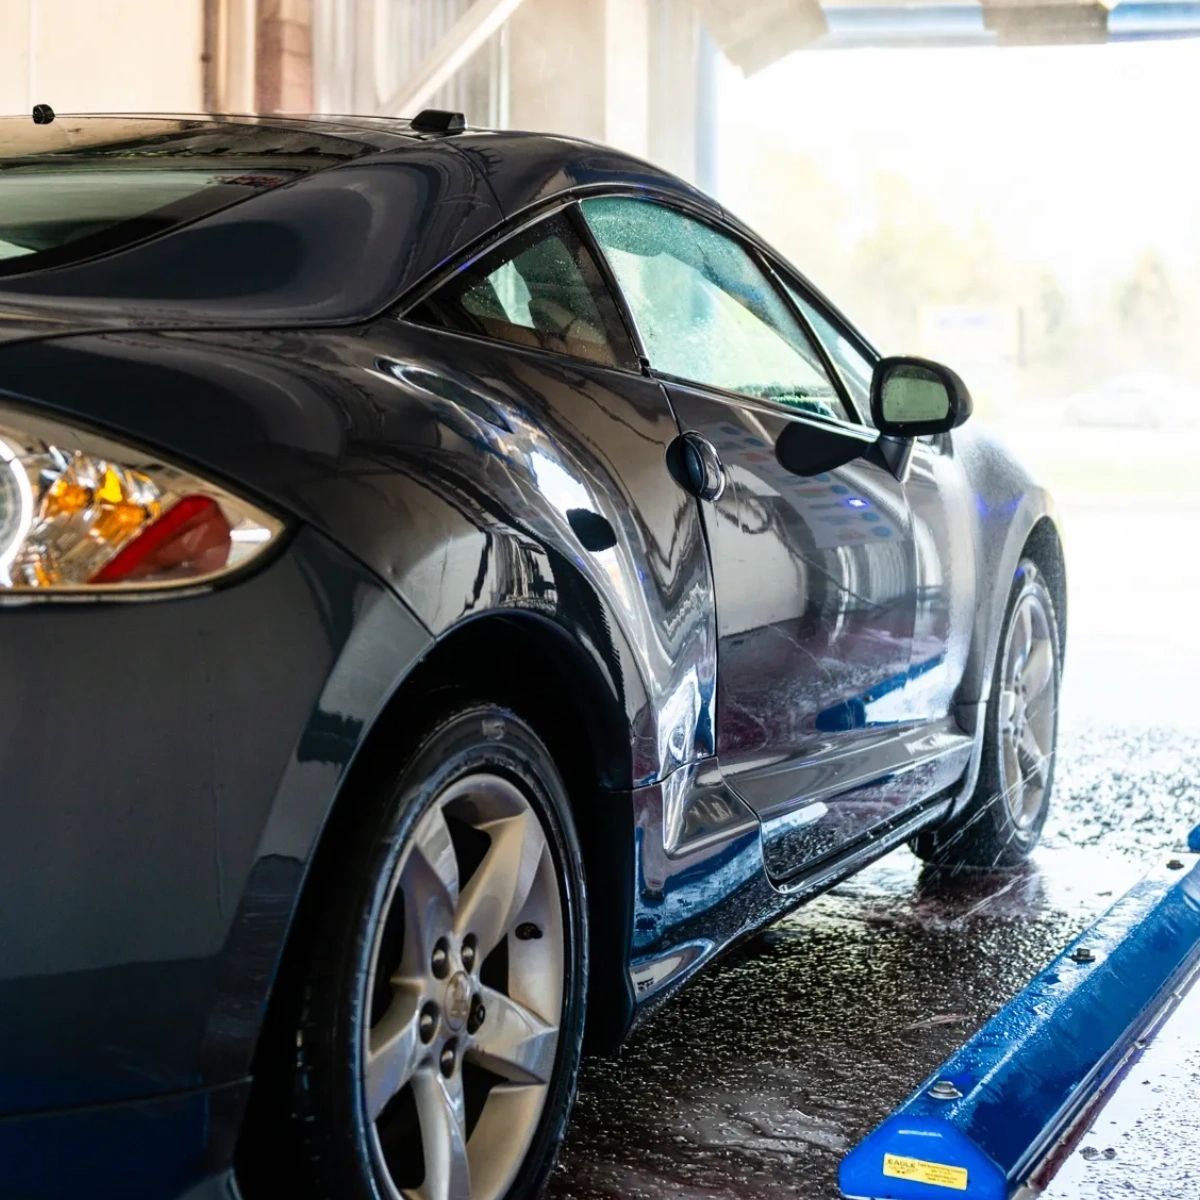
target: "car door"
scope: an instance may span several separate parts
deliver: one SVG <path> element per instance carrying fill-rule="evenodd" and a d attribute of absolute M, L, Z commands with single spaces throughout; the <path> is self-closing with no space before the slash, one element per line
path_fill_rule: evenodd
<path fill-rule="evenodd" d="M 690 455 L 707 459 L 716 483 L 702 506 L 716 589 L 718 638 L 717 745 L 722 771 L 762 819 L 771 874 L 787 878 L 839 850 L 913 803 L 912 790 L 894 781 L 917 753 L 905 739 L 916 723 L 904 703 L 916 616 L 916 562 L 908 500 L 897 473 L 835 385 L 803 324 L 754 251 L 715 224 L 654 200 L 600 196 L 580 204 L 625 297 L 651 368 L 666 387 Z M 782 464 L 783 446 L 800 446 L 802 474 Z M 823 467 L 830 446 L 848 461 Z"/>
<path fill-rule="evenodd" d="M 957 693 L 965 670 L 975 612 L 976 572 L 970 517 L 972 499 L 966 475 L 955 456 L 952 433 L 915 439 L 903 480 L 911 516 L 916 564 L 916 606 L 912 662 L 906 687 L 906 708 L 915 720 L 932 727 L 941 725 L 953 731 Z M 869 420 L 870 383 L 877 355 L 811 292 L 779 266 L 788 293 L 806 319 L 864 419 Z"/>

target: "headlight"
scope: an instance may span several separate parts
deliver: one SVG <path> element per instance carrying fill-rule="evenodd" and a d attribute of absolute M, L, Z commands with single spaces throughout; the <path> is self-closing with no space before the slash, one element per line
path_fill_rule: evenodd
<path fill-rule="evenodd" d="M 266 550 L 282 531 L 281 523 L 245 501 L 150 454 L 63 424 L 0 407 L 0 594 L 91 593 L 172 588 L 209 582 L 242 566 Z"/>

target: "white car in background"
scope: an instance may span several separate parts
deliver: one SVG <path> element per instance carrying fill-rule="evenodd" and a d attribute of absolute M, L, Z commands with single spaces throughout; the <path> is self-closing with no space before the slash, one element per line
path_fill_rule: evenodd
<path fill-rule="evenodd" d="M 1067 399 L 1066 422 L 1071 425 L 1117 428 L 1193 428 L 1200 416 L 1200 388 L 1194 383 L 1161 373 L 1146 372 L 1120 376 L 1075 393 Z"/>

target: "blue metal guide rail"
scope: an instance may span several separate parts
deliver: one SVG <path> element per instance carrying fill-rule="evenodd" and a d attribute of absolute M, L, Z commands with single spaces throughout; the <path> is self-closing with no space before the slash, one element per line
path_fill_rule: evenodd
<path fill-rule="evenodd" d="M 843 1160 L 838 1178 L 844 1196 L 860 1200 L 1009 1200 L 1024 1188 L 1042 1187 L 1090 1115 L 1200 973 L 1200 857 L 1182 854 L 1168 859 L 1115 903 Z M 1200 849 L 1200 827 L 1189 837 L 1189 848 Z"/>

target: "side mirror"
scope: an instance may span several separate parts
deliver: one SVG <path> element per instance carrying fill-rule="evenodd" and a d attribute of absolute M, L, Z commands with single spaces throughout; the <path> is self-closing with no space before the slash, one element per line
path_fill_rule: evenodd
<path fill-rule="evenodd" d="M 888 357 L 880 360 L 875 367 L 871 387 L 871 409 L 873 420 L 880 433 L 898 437 L 912 437 L 945 432 L 962 424 L 972 414 L 973 404 L 968 390 L 959 376 L 948 367 L 933 361 L 912 357 Z"/>

